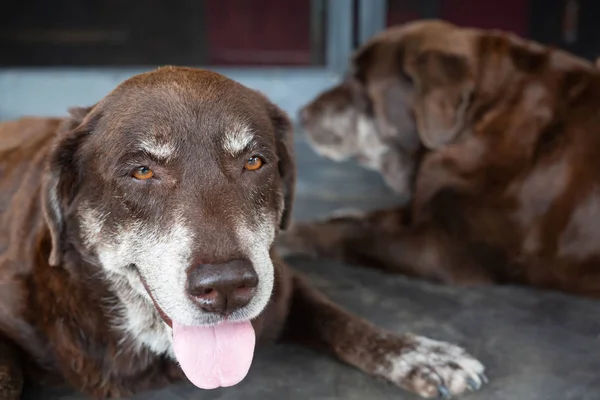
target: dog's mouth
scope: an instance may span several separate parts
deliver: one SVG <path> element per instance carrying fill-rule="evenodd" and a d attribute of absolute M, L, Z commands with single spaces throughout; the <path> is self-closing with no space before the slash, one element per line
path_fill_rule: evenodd
<path fill-rule="evenodd" d="M 314 151 L 320 156 L 335 162 L 341 163 L 346 161 L 352 158 L 353 154 L 347 154 L 339 150 L 338 146 L 334 145 L 318 143 L 313 139 L 311 138 L 307 140 L 311 146 Z M 307 135 L 307 139 L 308 138 L 311 135 Z"/>
<path fill-rule="evenodd" d="M 366 156 L 360 153 L 354 156 L 354 160 L 358 163 L 362 165 L 366 165 L 370 164 L 371 160 Z"/>
<path fill-rule="evenodd" d="M 172 320 L 162 309 L 157 302 L 153 294 L 148 285 L 146 280 L 142 274 L 136 269 L 138 275 L 145 289 L 152 301 L 155 308 L 160 316 L 167 325 L 171 328 L 173 328 L 173 324 Z"/>
<path fill-rule="evenodd" d="M 254 355 L 255 339 L 255 333 L 250 321 L 238 322 L 229 322 L 225 320 L 215 325 L 207 326 L 185 326 L 170 318 L 160 307 L 142 274 L 138 272 L 141 280 L 157 311 L 165 323 L 173 330 L 173 349 L 179 365 L 191 383 L 202 389 L 211 389 L 236 385 L 244 379 L 248 372 Z"/>

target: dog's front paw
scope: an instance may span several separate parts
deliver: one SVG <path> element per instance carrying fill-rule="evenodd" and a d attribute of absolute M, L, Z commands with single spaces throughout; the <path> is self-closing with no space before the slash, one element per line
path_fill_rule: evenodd
<path fill-rule="evenodd" d="M 487 380 L 484 374 L 484 366 L 460 347 L 449 343 L 433 340 L 419 336 L 407 335 L 404 340 L 404 344 L 398 352 L 390 351 L 385 357 L 383 365 L 378 366 L 376 373 L 383 378 L 419 395 L 426 398 L 441 397 L 447 399 L 465 392 L 478 390 Z"/>
<path fill-rule="evenodd" d="M 294 255 L 317 256 L 317 247 L 315 241 L 316 231 L 310 223 L 298 223 L 293 225 L 285 231 L 280 232 L 277 237 L 275 243 L 275 249 L 280 256 L 285 257 Z"/>
<path fill-rule="evenodd" d="M 280 232 L 275 243 L 275 249 L 281 256 L 298 255 L 302 254 L 308 256 L 329 258 L 343 260 L 348 246 L 356 241 L 360 237 L 364 227 L 363 216 L 361 212 L 354 210 L 352 212 L 345 210 L 346 211 L 336 213 L 328 219 L 319 221 L 295 223 L 285 231 Z"/>

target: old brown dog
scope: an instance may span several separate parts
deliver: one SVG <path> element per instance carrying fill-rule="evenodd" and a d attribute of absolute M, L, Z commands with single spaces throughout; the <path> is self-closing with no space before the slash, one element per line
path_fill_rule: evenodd
<path fill-rule="evenodd" d="M 289 224 L 295 177 L 290 123 L 285 114 L 262 95 L 215 73 L 194 69 L 166 67 L 128 79 L 93 107 L 73 109 L 67 119 L 28 118 L 0 124 L 0 399 L 19 399 L 25 373 L 54 373 L 79 390 L 95 397 L 117 397 L 163 385 L 187 376 L 196 385 L 206 388 L 233 385 L 244 377 L 253 354 L 254 332 L 260 341 L 279 338 L 308 344 L 371 374 L 427 397 L 454 394 L 479 388 L 484 379 L 482 365 L 457 346 L 408 334 L 397 335 L 380 329 L 332 304 L 296 273 L 275 257 L 271 247 L 278 230 Z"/>
<path fill-rule="evenodd" d="M 528 285 L 600 298 L 600 155 L 600 75 L 594 64 L 567 53 L 502 32 L 460 28 L 443 21 L 418 21 L 382 32 L 356 52 L 346 81 L 319 96 L 302 110 L 301 116 L 311 142 L 320 153 L 336 159 L 355 158 L 383 174 L 390 186 L 410 201 L 404 207 L 295 226 L 281 239 L 281 247 L 290 252 L 300 252 L 362 264 L 435 281 L 455 284 L 504 283 Z"/>

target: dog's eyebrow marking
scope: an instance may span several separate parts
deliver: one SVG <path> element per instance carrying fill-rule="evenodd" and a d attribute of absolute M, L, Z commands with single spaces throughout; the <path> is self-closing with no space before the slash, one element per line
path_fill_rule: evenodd
<path fill-rule="evenodd" d="M 143 151 L 160 160 L 168 160 L 175 151 L 173 144 L 166 142 L 159 142 L 152 139 L 145 138 L 140 144 L 140 146 Z"/>
<path fill-rule="evenodd" d="M 242 124 L 236 126 L 232 129 L 226 132 L 223 142 L 223 146 L 224 150 L 234 156 L 237 155 L 247 149 L 248 146 L 250 146 L 254 138 L 254 133 L 252 129 L 246 125 L 240 125 Z"/>

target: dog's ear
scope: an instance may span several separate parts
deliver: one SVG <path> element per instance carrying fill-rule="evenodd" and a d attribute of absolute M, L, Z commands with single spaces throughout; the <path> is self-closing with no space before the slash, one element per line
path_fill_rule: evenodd
<path fill-rule="evenodd" d="M 64 246 L 65 224 L 65 214 L 73 199 L 77 189 L 79 177 L 79 173 L 77 152 L 81 145 L 89 134 L 91 129 L 86 118 L 93 107 L 88 108 L 73 108 L 69 110 L 70 117 L 66 118 L 59 129 L 53 146 L 48 156 L 43 179 L 42 195 L 44 215 L 50 231 L 52 248 L 49 258 L 49 265 L 54 266 L 61 265 Z"/>
<path fill-rule="evenodd" d="M 418 132 L 422 143 L 429 149 L 437 149 L 452 142 L 465 127 L 467 113 L 472 100 L 475 84 L 469 60 L 463 55 L 437 50 L 426 50 L 417 55 L 408 67 L 415 86 L 414 109 Z"/>
<path fill-rule="evenodd" d="M 373 114 L 378 125 L 382 139 L 395 143 L 407 151 L 415 151 L 419 146 L 419 139 L 416 132 L 416 127 L 411 114 L 413 93 L 413 85 L 411 79 L 404 71 L 404 43 L 380 37 L 376 39 L 359 49 L 355 54 L 352 61 L 353 75 L 354 79 L 368 95 Z"/>
<path fill-rule="evenodd" d="M 269 103 L 269 114 L 275 130 L 276 149 L 278 158 L 278 171 L 283 182 L 284 200 L 283 209 L 279 227 L 284 230 L 291 224 L 293 204 L 295 195 L 296 169 L 293 146 L 293 127 L 288 115 L 276 106 Z"/>

